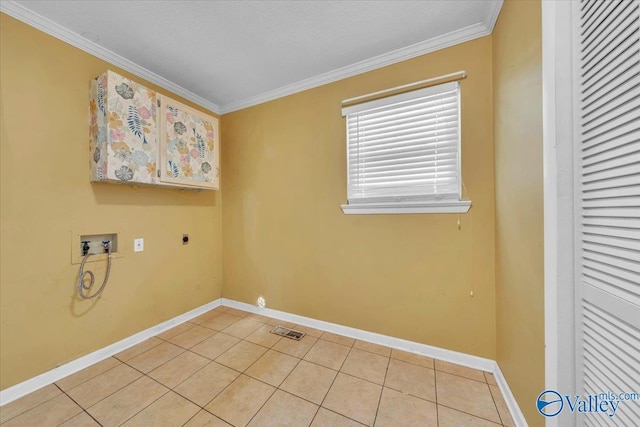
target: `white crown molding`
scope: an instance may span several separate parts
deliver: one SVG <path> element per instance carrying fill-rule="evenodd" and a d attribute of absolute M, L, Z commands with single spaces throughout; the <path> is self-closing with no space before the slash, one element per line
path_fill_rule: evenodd
<path fill-rule="evenodd" d="M 135 75 L 161 87 L 217 114 L 221 114 L 221 110 L 218 105 L 164 78 L 141 66 L 54 22 L 34 12 L 13 0 L 1 0 L 0 5 L 0 11 L 54 37 L 125 70 Z"/>
<path fill-rule="evenodd" d="M 225 104 L 221 108 L 222 114 L 229 113 L 316 87 L 360 74 L 403 61 L 485 36 L 491 33 L 485 23 L 477 23 L 470 26 L 402 48 L 344 67 L 307 79 L 278 88 L 246 99 Z"/>
<path fill-rule="evenodd" d="M 486 26 L 490 33 L 492 33 L 496 23 L 503 4 L 503 0 L 498 0 L 491 3 L 490 8 L 485 21 Z"/>
<path fill-rule="evenodd" d="M 0 4 L 0 11 L 76 47 L 168 90 L 218 114 L 228 113 L 256 105 L 380 68 L 491 34 L 504 0 L 497 0 L 491 3 L 491 7 L 485 21 L 393 51 L 338 69 L 241 100 L 228 103 L 221 107 L 214 103 L 95 43 L 40 15 L 12 0 L 2 0 Z"/>

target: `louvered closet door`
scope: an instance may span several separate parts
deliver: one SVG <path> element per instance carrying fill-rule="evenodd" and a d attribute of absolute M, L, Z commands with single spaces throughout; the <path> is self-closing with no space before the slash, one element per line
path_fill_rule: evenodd
<path fill-rule="evenodd" d="M 640 392 L 640 5 L 640 0 L 583 0 L 575 4 L 575 21 L 578 25 L 576 54 L 577 68 L 576 84 L 577 156 L 576 170 L 577 260 L 576 288 L 577 302 L 577 391 L 583 395 L 604 392 Z M 613 419 L 598 413 L 578 417 L 578 424 L 640 426 L 640 401 L 622 401 Z"/>

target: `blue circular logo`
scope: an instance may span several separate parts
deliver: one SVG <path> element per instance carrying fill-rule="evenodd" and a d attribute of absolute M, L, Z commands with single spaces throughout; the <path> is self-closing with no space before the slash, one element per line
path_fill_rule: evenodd
<path fill-rule="evenodd" d="M 544 416 L 549 417 L 553 417 L 557 415 L 562 411 L 564 403 L 561 395 L 557 391 L 553 390 L 545 390 L 538 396 L 537 401 L 537 408 L 539 413 Z"/>

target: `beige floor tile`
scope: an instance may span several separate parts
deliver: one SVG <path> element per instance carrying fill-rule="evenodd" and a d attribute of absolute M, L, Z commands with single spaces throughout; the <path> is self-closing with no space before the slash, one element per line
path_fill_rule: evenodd
<path fill-rule="evenodd" d="M 513 427 L 515 424 L 501 392 L 498 386 L 494 385 L 490 385 L 489 387 L 503 425 L 507 427 Z"/>
<path fill-rule="evenodd" d="M 350 347 L 354 345 L 355 339 L 340 335 L 329 332 L 323 332 L 319 339 L 321 339 Z"/>
<path fill-rule="evenodd" d="M 76 373 L 66 377 L 56 382 L 56 383 L 64 392 L 74 387 L 121 364 L 122 362 L 112 357 L 110 357 L 95 364 Z"/>
<path fill-rule="evenodd" d="M 471 379 L 482 382 L 486 382 L 485 376 L 483 371 L 478 370 L 455 364 L 436 359 L 435 360 L 435 369 L 439 371 L 445 372 L 456 375 Z"/>
<path fill-rule="evenodd" d="M 300 359 L 281 353 L 271 350 L 269 350 L 244 372 L 245 374 L 274 386 L 278 387 L 296 366 Z"/>
<path fill-rule="evenodd" d="M 219 418 L 215 416 L 204 410 L 200 410 L 191 420 L 184 425 L 184 427 L 231 427 L 231 425 L 225 422 Z"/>
<path fill-rule="evenodd" d="M 436 402 L 434 370 L 398 360 L 391 359 L 389 365 L 385 382 L 385 386 L 401 392 L 410 394 L 414 396 L 434 402 Z"/>
<path fill-rule="evenodd" d="M 169 340 L 174 337 L 194 327 L 194 324 L 189 322 L 185 322 L 178 325 L 164 332 L 155 336 L 164 340 Z"/>
<path fill-rule="evenodd" d="M 23 413 L 45 402 L 54 398 L 62 393 L 59 388 L 52 384 L 40 389 L 12 402 L 0 407 L 0 424 Z"/>
<path fill-rule="evenodd" d="M 188 349 L 196 345 L 215 334 L 216 332 L 212 329 L 196 325 L 190 329 L 168 340 L 172 343 L 184 348 Z"/>
<path fill-rule="evenodd" d="M 77 415 L 63 423 L 58 427 L 100 427 L 100 424 L 93 419 L 86 412 L 82 412 Z"/>
<path fill-rule="evenodd" d="M 272 318 L 262 315 L 254 313 L 251 313 L 246 316 L 247 319 L 257 321 L 261 323 L 265 324 L 272 320 Z"/>
<path fill-rule="evenodd" d="M 176 387 L 174 391 L 178 393 L 200 406 L 204 406 L 208 403 L 221 392 L 239 376 L 239 373 L 215 362 L 212 362 L 206 366 Z"/>
<path fill-rule="evenodd" d="M 250 366 L 264 354 L 267 350 L 266 348 L 261 346 L 244 341 L 240 341 L 238 344 L 231 348 L 216 359 L 217 362 L 236 370 L 242 372 Z"/>
<path fill-rule="evenodd" d="M 125 362 L 141 354 L 162 343 L 164 343 L 162 339 L 156 337 L 152 337 L 115 355 L 114 357 L 123 362 Z"/>
<path fill-rule="evenodd" d="M 265 347 L 270 348 L 275 344 L 283 338 L 278 335 L 269 332 L 273 329 L 273 325 L 263 325 L 255 331 L 245 338 L 245 340 Z"/>
<path fill-rule="evenodd" d="M 495 378 L 493 374 L 488 372 L 484 372 L 484 375 L 487 383 L 491 385 L 497 385 L 496 379 Z"/>
<path fill-rule="evenodd" d="M 182 382 L 209 363 L 210 360 L 194 353 L 186 351 L 175 358 L 153 370 L 147 375 L 169 388 L 173 388 Z"/>
<path fill-rule="evenodd" d="M 249 377 L 245 375 L 241 375 L 228 387 L 207 405 L 205 409 L 227 422 L 235 426 L 245 426 L 258 411 L 274 392 L 275 388 Z"/>
<path fill-rule="evenodd" d="M 150 378 L 144 376 L 130 384 L 123 389 L 101 401 L 87 410 L 92 417 L 105 427 L 118 426 L 130 418 L 169 391 L 168 389 Z"/>
<path fill-rule="evenodd" d="M 206 321 L 211 319 L 216 316 L 222 313 L 222 312 L 214 310 L 210 310 L 210 311 L 204 313 L 188 321 L 196 324 L 200 324 Z"/>
<path fill-rule="evenodd" d="M 369 426 L 373 425 L 374 422 L 382 388 L 383 387 L 339 372 L 322 405 L 327 408 Z"/>
<path fill-rule="evenodd" d="M 327 409 L 321 407 L 315 417 L 310 427 L 360 427 L 364 425 Z"/>
<path fill-rule="evenodd" d="M 324 332 L 324 331 L 302 325 L 294 325 L 293 329 L 302 332 L 311 337 L 319 338 Z"/>
<path fill-rule="evenodd" d="M 181 426 L 201 410 L 200 408 L 183 397 L 170 391 L 130 419 L 122 426 L 131 427 L 137 426 L 142 427 L 152 427 Z"/>
<path fill-rule="evenodd" d="M 391 358 L 411 363 L 432 369 L 434 369 L 434 359 L 424 356 L 412 353 L 394 349 L 392 349 Z"/>
<path fill-rule="evenodd" d="M 321 404 L 336 376 L 337 372 L 328 368 L 302 360 L 285 380 L 280 387 L 282 389 L 314 403 Z"/>
<path fill-rule="evenodd" d="M 230 307 L 226 307 L 226 311 L 225 312 L 226 314 L 235 316 L 240 317 L 245 317 L 252 313 L 245 311 Z"/>
<path fill-rule="evenodd" d="M 190 349 L 190 350 L 207 358 L 213 360 L 240 342 L 240 339 L 223 333 L 216 333 L 216 334 L 208 338 Z"/>
<path fill-rule="evenodd" d="M 3 427 L 48 426 L 56 426 L 72 418 L 82 412 L 82 408 L 72 401 L 68 396 L 62 394 L 45 402 L 3 423 Z"/>
<path fill-rule="evenodd" d="M 84 408 L 88 408 L 101 400 L 123 388 L 136 380 L 142 376 L 142 374 L 124 363 L 81 384 L 67 391 L 68 395 L 80 405 Z"/>
<path fill-rule="evenodd" d="M 391 353 L 391 348 L 380 345 L 367 342 L 358 340 L 355 341 L 354 348 L 355 348 L 377 354 L 387 357 L 390 357 Z"/>
<path fill-rule="evenodd" d="M 398 392 L 385 387 L 383 390 L 381 399 L 375 423 L 376 427 L 416 426 L 427 427 L 431 426 L 438 427 L 438 422 L 436 404 L 425 400 Z"/>
<path fill-rule="evenodd" d="M 440 371 L 436 371 L 436 376 L 438 403 L 451 408 L 455 409 L 495 422 L 500 423 L 500 418 L 495 404 L 492 397 L 488 384 L 446 373 Z"/>
<path fill-rule="evenodd" d="M 208 320 L 201 323 L 200 326 L 201 326 L 220 331 L 231 325 L 239 320 L 238 316 L 229 315 L 225 313 L 222 313 Z"/>
<path fill-rule="evenodd" d="M 384 381 L 389 362 L 389 358 L 362 350 L 352 348 L 343 365 L 341 371 L 354 376 L 382 385 Z"/>
<path fill-rule="evenodd" d="M 295 357 L 301 358 L 305 356 L 312 346 L 316 343 L 318 339 L 310 336 L 304 336 L 301 340 L 297 341 L 289 338 L 282 338 L 271 348 L 277 351 L 282 352 Z"/>
<path fill-rule="evenodd" d="M 439 427 L 458 427 L 462 426 L 469 427 L 498 427 L 498 424 L 479 418 L 438 404 L 438 423 Z"/>
<path fill-rule="evenodd" d="M 168 342 L 162 342 L 161 344 L 152 348 L 146 352 L 139 355 L 127 361 L 126 363 L 144 373 L 147 373 L 177 356 L 185 351 L 184 349 Z"/>
<path fill-rule="evenodd" d="M 258 329 L 263 326 L 263 323 L 258 322 L 244 318 L 243 318 L 223 329 L 222 332 L 243 339 Z"/>
<path fill-rule="evenodd" d="M 310 425 L 318 409 L 318 406 L 285 392 L 277 389 L 276 391 L 254 417 L 248 425 L 250 427 L 284 426 L 290 427 L 306 427 Z"/>
<path fill-rule="evenodd" d="M 304 359 L 310 362 L 319 364 L 326 367 L 336 370 L 340 369 L 349 352 L 350 348 L 346 346 L 319 339 L 308 352 L 305 356 Z"/>
<path fill-rule="evenodd" d="M 282 320 L 277 319 L 273 319 L 268 322 L 269 325 L 280 326 L 287 328 L 294 328 L 295 325 L 296 327 L 295 323 L 290 322 Z"/>

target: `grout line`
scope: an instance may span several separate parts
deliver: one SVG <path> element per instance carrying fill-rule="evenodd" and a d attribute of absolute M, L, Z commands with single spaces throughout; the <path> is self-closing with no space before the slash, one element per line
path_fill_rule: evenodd
<path fill-rule="evenodd" d="M 181 426 L 182 427 L 186 426 L 189 422 L 195 418 L 203 409 L 198 405 L 197 406 L 199 409 L 196 413 L 184 422 Z M 182 397 L 183 396 L 179 395 L 180 396 Z"/>
<path fill-rule="evenodd" d="M 348 416 L 335 411 L 336 410 L 330 410 L 332 409 L 322 406 L 321 407 L 321 408 L 338 415 L 342 417 L 357 423 L 358 424 L 364 426 L 366 426 L 366 424 L 362 423 L 362 422 Z"/>
<path fill-rule="evenodd" d="M 434 387 L 436 404 L 436 421 L 437 427 L 441 426 L 440 425 L 439 413 L 438 406 L 439 408 L 438 401 L 438 397 L 437 378 L 437 372 L 434 368 Z M 435 369 L 435 361 L 434 363 L 434 367 Z"/>
<path fill-rule="evenodd" d="M 472 413 L 462 410 L 459 408 L 452 407 L 444 404 L 439 404 L 439 405 L 455 411 L 460 412 L 485 421 L 501 426 L 503 426 L 504 425 L 500 422 L 501 423 L 496 423 L 496 422 L 484 417 L 480 416 L 476 414 Z"/>
<path fill-rule="evenodd" d="M 322 407 L 319 405 L 317 405 L 317 408 L 315 412 L 313 417 L 312 418 L 310 423 L 309 426 L 313 425 L 314 422 L 319 412 Z M 297 395 L 296 397 L 298 397 Z"/>
<path fill-rule="evenodd" d="M 88 378 L 80 382 L 67 390 L 70 391 L 82 385 L 95 378 L 108 372 L 124 363 L 118 359 L 113 358 L 118 362 L 118 364 L 98 374 Z M 114 356 L 110 356 L 110 357 L 102 361 L 88 367 L 82 370 L 68 376 L 52 384 L 66 394 L 68 393 L 60 387 L 57 383 L 76 374 L 81 372 L 107 360 Z"/>
<path fill-rule="evenodd" d="M 143 375 L 150 379 L 159 384 L 163 387 L 167 389 L 168 390 L 160 395 L 160 396 L 138 411 L 133 415 L 122 422 L 118 425 L 122 425 L 136 416 L 152 405 L 166 395 L 172 391 L 171 389 L 165 386 L 154 379 L 145 375 Z"/>
<path fill-rule="evenodd" d="M 54 383 L 57 388 L 65 395 L 71 400 L 85 413 L 99 425 L 102 426 L 102 424 L 91 414 L 81 405 L 65 392 L 56 384 Z M 64 420 L 61 424 L 60 422 L 59 426 L 79 415 L 81 413 L 78 413 L 72 417 L 67 420 Z"/>
<path fill-rule="evenodd" d="M 2 424 L 4 424 L 24 414 L 53 399 L 58 397 L 61 394 L 58 394 L 46 400 L 45 400 L 38 404 L 15 415 L 14 416 L 3 421 Z M 22 398 L 30 395 L 36 392 L 33 392 L 19 398 L 5 405 L 8 405 L 17 401 Z M 61 390 L 59 386 L 54 382 L 55 383 L 49 384 L 54 386 L 64 394 L 66 394 L 65 392 Z M 6 408 L 5 407 L 5 406 L 1 406 L 0 409 Z M 42 388 L 38 390 L 35 391 L 43 390 L 42 389 Z"/>
<path fill-rule="evenodd" d="M 391 358 L 389 355 L 387 362 L 387 366 L 385 372 L 385 373 L 382 384 L 382 388 L 380 394 L 380 396 L 376 410 L 376 412 L 373 425 L 375 425 L 380 408 L 383 392 L 384 394 L 385 383 L 386 385 L 386 380 L 390 364 Z"/>
<path fill-rule="evenodd" d="M 136 371 L 142 375 L 122 386 L 93 403 L 86 408 L 78 403 L 80 407 L 87 410 L 101 402 L 111 396 L 117 393 L 140 379 L 146 375 L 134 367 L 133 367 L 123 362 L 121 363 L 124 364 L 128 367 Z M 68 393 L 64 392 L 69 398 L 73 399 Z M 69 390 L 70 391 L 75 389 L 75 387 Z M 98 377 L 98 376 L 91 378 L 93 379 Z M 117 367 L 111 368 L 113 369 Z M 105 373 L 107 372 L 109 371 L 105 371 Z"/>
<path fill-rule="evenodd" d="M 207 403 L 201 406 L 201 405 L 195 402 L 175 389 L 182 384 L 192 377 L 197 373 L 204 369 L 212 363 L 215 363 L 226 368 L 226 366 L 209 359 L 210 361 L 209 363 L 175 386 L 175 387 L 170 389 L 170 390 L 192 403 L 202 409 L 206 411 L 205 407 L 221 393 L 226 387 L 218 393 L 213 396 Z M 229 385 L 235 381 L 240 375 L 238 375 Z"/>
<path fill-rule="evenodd" d="M 390 365 L 391 359 L 428 369 L 434 370 L 434 383 L 436 399 L 436 413 L 438 417 L 438 408 L 437 387 L 436 372 L 447 374 L 478 382 L 482 382 L 487 385 L 498 416 L 502 424 L 502 417 L 498 410 L 496 402 L 484 371 L 473 369 L 483 373 L 484 382 L 479 380 L 448 372 L 435 369 L 435 359 L 431 358 L 434 362 L 434 368 L 429 368 L 422 365 L 393 357 L 393 351 L 390 352 L 389 356 L 384 356 L 378 353 L 364 349 L 358 348 L 358 350 L 364 351 L 370 354 L 387 357 L 387 366 L 382 386 L 374 382 L 347 373 L 342 371 L 347 360 L 358 340 L 354 339 L 350 345 L 340 344 L 322 337 L 325 333 L 337 336 L 343 336 L 341 335 L 315 328 L 313 328 L 323 333 L 318 337 L 306 336 L 310 339 L 314 339 L 316 341 L 309 346 L 302 356 L 295 356 L 273 348 L 285 338 L 281 338 L 268 347 L 266 345 L 254 343 L 246 339 L 265 326 L 273 326 L 266 322 L 249 318 L 250 311 L 244 317 L 237 313 L 245 311 L 237 309 L 234 313 L 214 309 L 199 315 L 201 316 L 216 310 L 216 314 L 206 320 L 211 320 L 222 314 L 239 318 L 221 330 L 214 329 L 200 324 L 189 321 L 193 326 L 185 331 L 170 338 L 166 339 L 157 336 L 153 336 L 161 341 L 145 351 L 130 358 L 126 361 L 118 358 L 114 355 L 112 356 L 119 364 L 81 382 L 72 387 L 69 391 L 97 377 L 110 371 L 121 364 L 124 364 L 140 373 L 141 377 L 137 378 L 91 405 L 92 406 L 111 396 L 132 384 L 145 376 L 167 389 L 162 395 L 127 419 L 127 421 L 146 409 L 168 393 L 173 392 L 215 417 L 221 419 L 220 417 L 207 410 L 205 407 L 231 386 L 239 378 L 243 375 L 274 388 L 274 390 L 260 408 L 256 412 L 251 419 L 255 417 L 272 397 L 279 390 L 315 405 L 318 407 L 312 421 L 316 418 L 321 408 L 339 415 L 348 419 L 352 419 L 351 418 L 323 406 L 324 403 L 339 374 L 349 376 L 381 387 L 381 391 L 374 420 L 374 424 L 379 412 L 383 392 L 385 387 L 396 390 L 385 385 Z M 237 377 L 203 406 L 201 406 L 174 390 L 175 389 L 214 362 L 238 373 Z M 331 384 L 325 393 L 320 405 L 280 388 L 285 381 L 297 368 L 303 359 L 306 362 L 335 372 L 336 374 Z M 173 387 L 168 387 L 148 375 L 148 374 L 172 361 L 187 351 L 204 358 L 209 361 L 203 367 L 197 370 Z M 282 354 L 299 359 L 295 365 L 278 385 L 274 386 L 251 376 L 246 373 L 254 364 L 270 351 L 269 350 Z M 265 348 L 266 352 L 261 355 L 242 372 L 215 361 L 220 357 L 236 346 L 242 341 Z M 326 342 L 344 346 L 350 348 L 337 371 L 336 370 L 314 362 L 304 359 L 316 345 L 320 339 Z M 147 373 L 141 371 L 128 363 L 132 360 L 152 350 L 163 342 L 166 342 L 183 350 L 175 356 L 155 367 Z M 193 351 L 190 349 L 220 333 L 238 339 L 239 341 L 219 355 L 214 360 Z M 197 326 L 199 326 L 213 331 L 212 335 L 207 337 L 188 348 L 175 344 L 169 340 L 187 332 Z M 243 319 L 247 319 L 262 325 L 244 338 L 239 338 L 222 331 Z M 80 405 L 56 384 L 53 383 L 58 389 L 75 403 L 88 415 L 97 422 L 93 416 L 84 407 Z M 468 413 L 457 408 L 451 408 L 446 405 L 441 405 L 453 410 L 492 422 L 492 421 L 474 414 Z M 200 410 L 184 423 L 186 424 L 200 412 Z M 412 396 L 428 402 L 430 401 L 421 397 L 408 394 Z M 24 411 L 10 419 L 14 419 L 28 411 Z M 38 406 L 42 405 L 45 401 L 30 409 L 34 409 Z M 266 316 L 266 318 L 273 319 Z"/>
<path fill-rule="evenodd" d="M 136 345 L 137 346 L 153 338 L 157 338 L 161 341 L 160 342 L 144 351 L 126 360 L 126 361 L 117 357 L 117 354 L 111 356 L 123 363 L 126 363 L 131 360 L 145 353 L 167 341 L 157 337 L 158 336 L 154 336 Z M 130 347 L 129 349 L 125 350 L 126 351 L 134 347 Z"/>
<path fill-rule="evenodd" d="M 505 423 L 499 410 L 497 406 L 496 398 L 493 396 L 493 392 L 491 391 L 491 387 L 488 383 L 487 385 L 489 390 L 489 393 L 491 397 L 494 404 L 495 409 L 498 414 L 498 418 L 500 419 L 500 424 L 504 426 Z M 498 390 L 500 393 L 499 389 Z"/>

